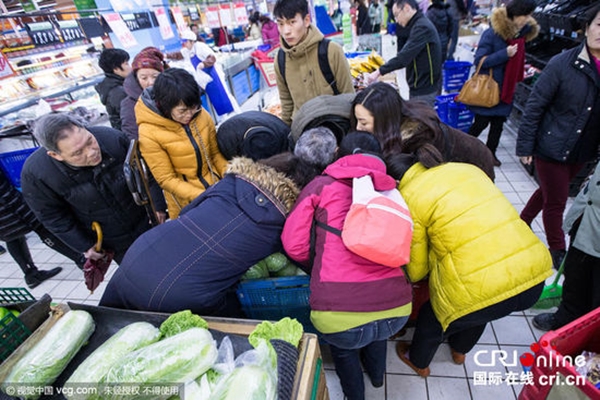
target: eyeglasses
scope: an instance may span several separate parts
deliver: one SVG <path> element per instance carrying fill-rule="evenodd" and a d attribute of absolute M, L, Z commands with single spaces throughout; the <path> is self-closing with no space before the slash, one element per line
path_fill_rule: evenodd
<path fill-rule="evenodd" d="M 184 109 L 180 108 L 176 108 L 172 110 L 172 114 L 174 118 L 179 118 L 183 117 L 187 115 L 194 115 L 202 110 L 201 106 L 198 107 L 193 109 L 191 108 L 186 108 Z"/>

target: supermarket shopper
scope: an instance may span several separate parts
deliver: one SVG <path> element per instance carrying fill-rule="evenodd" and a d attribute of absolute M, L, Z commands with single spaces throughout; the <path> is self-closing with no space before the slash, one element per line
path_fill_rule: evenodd
<path fill-rule="evenodd" d="M 277 24 L 273 21 L 266 15 L 261 15 L 260 17 L 261 31 L 263 43 L 267 45 L 267 44 L 272 48 L 279 45 L 279 33 L 278 29 Z"/>
<path fill-rule="evenodd" d="M 570 233 L 571 243 L 565 259 L 565 267 L 564 281 L 562 287 L 562 300 L 556 312 L 536 315 L 533 319 L 533 323 L 536 328 L 546 331 L 555 330 L 573 321 L 600 306 L 600 163 L 591 178 L 580 192 L 565 217 L 565 229 Z"/>
<path fill-rule="evenodd" d="M 120 106 L 121 102 L 126 96 L 123 85 L 125 78 L 131 73 L 131 67 L 129 63 L 130 56 L 125 50 L 112 48 L 103 50 L 99 58 L 98 64 L 105 74 L 105 78 L 94 87 L 99 95 L 102 103 L 106 108 L 110 121 L 111 126 L 116 129 L 121 129 L 121 125 Z"/>
<path fill-rule="evenodd" d="M 220 67 L 217 62 L 216 55 L 212 49 L 205 43 L 196 40 L 196 35 L 190 31 L 184 31 L 181 36 L 183 47 L 181 51 L 183 56 L 193 67 L 196 72 L 196 77 L 199 83 L 205 91 L 217 115 L 222 116 L 239 109 L 236 99 L 229 93 L 219 70 Z"/>
<path fill-rule="evenodd" d="M 135 56 L 132 62 L 132 71 L 125 79 L 123 86 L 127 96 L 121 102 L 121 131 L 127 134 L 130 139 L 138 139 L 138 127 L 135 114 L 135 105 L 144 90 L 153 85 L 156 78 L 159 74 L 169 67 L 164 60 L 164 56 L 160 50 L 154 47 L 146 47 Z"/>
<path fill-rule="evenodd" d="M 44 244 L 74 261 L 80 269 L 85 262 L 84 254 L 79 253 L 67 246 L 44 227 L 37 219 L 25 202 L 22 195 L 10 182 L 2 170 L 0 170 L 0 240 L 5 241 L 8 251 L 23 272 L 27 286 L 32 289 L 36 287 L 44 281 L 58 274 L 63 269 L 59 267 L 48 270 L 39 270 L 35 265 L 28 247 L 25 235 L 33 230 Z"/>
<path fill-rule="evenodd" d="M 281 233 L 286 216 L 296 199 L 299 189 L 291 178 L 305 175 L 302 164 L 291 162 L 292 155 L 286 153 L 257 163 L 247 158 L 235 158 L 231 162 L 224 178 L 197 198 L 183 210 L 179 218 L 166 222 L 140 236 L 131 247 L 122 263 L 110 281 L 100 302 L 101 306 L 168 313 L 188 309 L 197 314 L 230 317 L 241 317 L 241 309 L 235 293 L 235 287 L 241 276 L 253 265 L 268 256 L 281 250 Z"/>
<path fill-rule="evenodd" d="M 433 23 L 439 35 L 441 48 L 441 63 L 444 64 L 448 51 L 448 45 L 454 30 L 454 19 L 450 10 L 450 4 L 445 2 L 444 0 L 432 0 L 430 5 L 427 10 L 426 15 L 429 20 Z"/>
<path fill-rule="evenodd" d="M 406 77 L 409 88 L 410 100 L 419 99 L 433 106 L 441 88 L 441 77 L 442 59 L 439 35 L 435 27 L 420 10 L 416 0 L 395 0 L 392 9 L 395 20 L 402 28 L 398 37 L 397 47 L 398 51 L 396 56 L 387 62 L 377 70 L 369 74 L 365 80 L 366 84 L 375 82 L 380 76 L 406 67 Z"/>
<path fill-rule="evenodd" d="M 535 217 L 542 211 L 543 224 L 548 244 L 554 260 L 554 267 L 558 268 L 565 253 L 565 239 L 562 227 L 562 219 L 569 192 L 569 183 L 587 162 L 594 160 L 597 156 L 600 139 L 600 40 L 600 6 L 596 5 L 586 14 L 585 25 L 586 38 L 580 46 L 563 52 L 550 60 L 536 82 L 526 105 L 525 113 L 519 129 L 516 148 L 516 153 L 524 164 L 534 163 L 540 186 L 532 195 L 521 213 L 521 218 L 530 225 Z"/>
<path fill-rule="evenodd" d="M 453 362 L 463 364 L 467 353 L 476 345 L 487 323 L 506 316 L 513 312 L 528 309 L 537 301 L 544 287 L 545 279 L 551 275 L 551 257 L 546 247 L 520 218 L 516 210 L 497 187 L 477 168 L 469 164 L 457 163 L 441 164 L 441 154 L 427 142 L 423 142 L 413 154 L 395 153 L 388 158 L 388 173 L 400 180 L 399 189 L 408 205 L 415 225 L 407 270 L 412 283 L 429 277 L 430 300 L 423 305 L 419 311 L 412 343 L 399 342 L 396 349 L 399 358 L 423 378 L 430 374 L 429 366 L 442 341 L 449 340 Z"/>
<path fill-rule="evenodd" d="M 441 122 L 434 109 L 419 101 L 404 101 L 394 87 L 386 83 L 378 82 L 369 86 L 357 94 L 353 101 L 350 114 L 351 128 L 372 133 L 380 141 L 385 155 L 402 152 L 411 152 L 424 140 L 434 145 L 443 156 L 444 161 L 463 162 L 475 165 L 482 169 L 490 179 L 495 180 L 492 154 L 486 146 L 478 140 Z"/>
<path fill-rule="evenodd" d="M 123 168 L 129 144 L 127 137 L 119 131 L 105 127 L 85 127 L 80 120 L 66 114 L 58 113 L 42 117 L 35 122 L 34 134 L 42 147 L 29 156 L 24 165 L 21 176 L 22 190 L 25 200 L 41 223 L 68 246 L 92 259 L 100 259 L 104 255 L 95 251 L 96 235 L 91 227 L 94 221 L 99 222 L 104 235 L 103 248 L 115 251 L 114 260 L 120 263 L 127 249 L 136 238 L 151 227 L 144 207 L 136 205 L 126 183 Z M 158 209 L 164 209 L 164 205 L 158 204 Z"/>
<path fill-rule="evenodd" d="M 201 90 L 194 77 L 187 71 L 177 68 L 169 68 L 159 75 L 152 87 L 145 90 L 136 105 L 135 111 L 139 130 L 139 148 L 152 174 L 162 189 L 168 206 L 169 217 L 174 220 L 183 208 L 223 177 L 228 163 L 218 148 L 215 125 L 210 115 L 201 105 Z"/>
<path fill-rule="evenodd" d="M 337 154 L 338 159 L 326 168 L 323 175 L 317 177 L 303 189 L 284 226 L 282 237 L 283 246 L 288 256 L 304 265 L 311 276 L 310 285 L 311 320 L 323 341 L 329 344 L 336 371 L 346 398 L 353 400 L 365 399 L 365 388 L 361 362 L 374 388 L 383 386 L 386 367 L 387 339 L 398 332 L 405 324 L 411 311 L 412 289 L 401 268 L 392 268 L 372 262 L 353 253 L 345 247 L 340 236 L 320 227 L 317 222 L 313 231 L 314 221 L 319 221 L 333 228 L 341 230 L 352 201 L 352 178 L 370 175 L 377 190 L 393 190 L 396 186 L 396 181 L 385 173 L 386 166 L 379 157 L 372 155 L 380 153 L 379 142 L 371 135 L 364 132 L 353 132 L 344 137 Z"/>
<path fill-rule="evenodd" d="M 319 46 L 324 37 L 317 27 L 311 23 L 307 0 L 278 0 L 274 7 L 273 13 L 276 18 L 280 36 L 281 51 L 285 54 L 282 61 L 283 71 L 276 56 L 275 69 L 277 80 L 277 85 L 281 106 L 281 118 L 286 124 L 290 125 L 295 114 L 305 102 L 320 95 L 329 94 L 354 93 L 350 68 L 341 46 L 332 41 L 327 44 L 327 60 L 319 60 Z"/>
<path fill-rule="evenodd" d="M 473 64 L 478 65 L 482 58 L 486 57 L 482 65 L 482 71 L 493 70 L 493 78 L 498 83 L 500 90 L 500 103 L 490 108 L 470 106 L 475 116 L 474 121 L 469 130 L 469 135 L 478 137 L 489 124 L 489 131 L 486 144 L 495 157 L 495 166 L 500 166 L 501 162 L 496 156 L 496 152 L 502 132 L 504 123 L 512 110 L 513 97 L 517 83 L 523 80 L 525 57 L 525 43 L 531 41 L 538 35 L 539 27 L 532 15 L 536 7 L 536 0 L 512 0 L 504 8 L 497 8 L 492 12 L 491 21 L 491 27 L 484 31 L 479 41 Z"/>

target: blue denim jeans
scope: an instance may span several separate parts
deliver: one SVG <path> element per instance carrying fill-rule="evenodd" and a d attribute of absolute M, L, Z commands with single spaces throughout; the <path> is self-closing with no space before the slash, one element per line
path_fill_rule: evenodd
<path fill-rule="evenodd" d="M 348 400 L 365 400 L 365 390 L 361 365 L 361 361 L 374 386 L 383 384 L 385 376 L 387 339 L 397 333 L 407 322 L 409 316 L 374 321 L 342 332 L 322 335 L 322 339 L 330 345 L 331 352 L 337 374 L 340 380 L 343 391 Z"/>

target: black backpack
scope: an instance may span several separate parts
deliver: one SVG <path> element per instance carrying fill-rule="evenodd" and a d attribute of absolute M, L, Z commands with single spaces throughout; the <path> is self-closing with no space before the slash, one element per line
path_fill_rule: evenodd
<path fill-rule="evenodd" d="M 319 42 L 318 51 L 318 60 L 320 69 L 324 77 L 333 91 L 335 96 L 341 94 L 337 87 L 334 75 L 329 64 L 328 59 L 328 47 L 330 40 L 325 38 Z M 280 49 L 277 54 L 277 59 L 278 65 L 281 75 L 286 83 L 287 84 L 285 73 L 285 53 Z"/>

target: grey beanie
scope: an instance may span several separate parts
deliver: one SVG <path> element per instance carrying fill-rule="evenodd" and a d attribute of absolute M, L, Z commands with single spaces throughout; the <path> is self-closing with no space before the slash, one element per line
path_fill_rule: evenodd
<path fill-rule="evenodd" d="M 331 130 L 325 127 L 316 127 L 306 131 L 299 137 L 294 150 L 294 155 L 310 164 L 324 168 L 332 162 L 334 158 L 337 145 L 337 141 L 335 136 Z"/>

